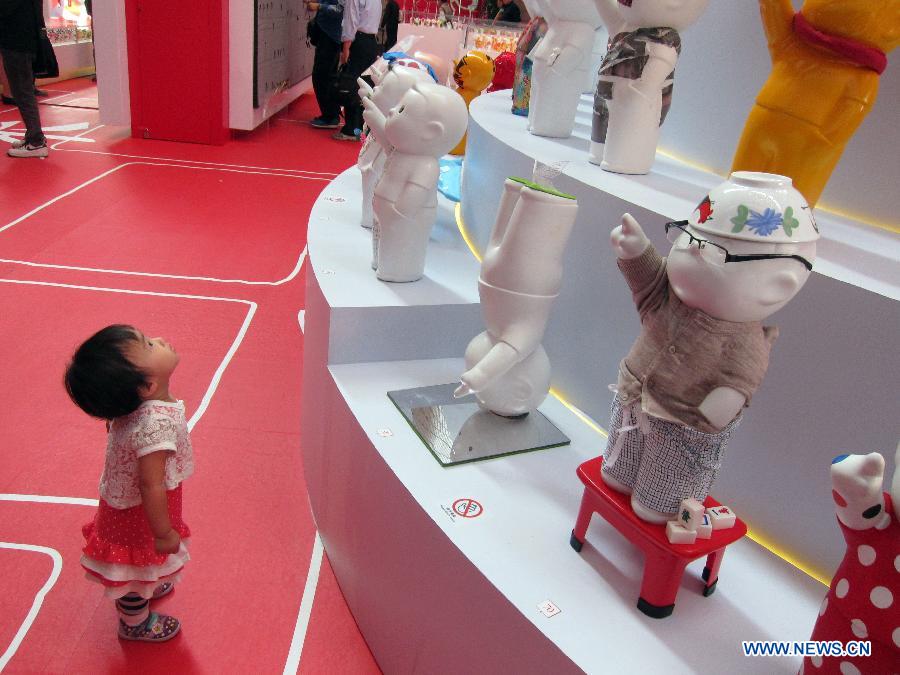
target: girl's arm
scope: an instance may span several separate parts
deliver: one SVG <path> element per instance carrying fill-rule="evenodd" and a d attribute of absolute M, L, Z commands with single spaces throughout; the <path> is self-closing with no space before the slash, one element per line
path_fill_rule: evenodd
<path fill-rule="evenodd" d="M 174 553 L 178 551 L 180 542 L 180 536 L 172 527 L 168 512 L 165 479 L 165 465 L 167 457 L 167 452 L 163 450 L 145 455 L 139 458 L 139 486 L 142 499 L 142 505 L 147 517 L 154 536 L 155 550 L 159 553 Z"/>

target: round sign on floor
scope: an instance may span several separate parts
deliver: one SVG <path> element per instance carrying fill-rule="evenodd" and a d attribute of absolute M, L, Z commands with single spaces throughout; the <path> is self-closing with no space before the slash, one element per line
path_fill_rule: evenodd
<path fill-rule="evenodd" d="M 452 506 L 454 512 L 458 515 L 465 518 L 474 518 L 480 516 L 483 512 L 483 506 L 477 501 L 471 498 L 457 499 Z"/>

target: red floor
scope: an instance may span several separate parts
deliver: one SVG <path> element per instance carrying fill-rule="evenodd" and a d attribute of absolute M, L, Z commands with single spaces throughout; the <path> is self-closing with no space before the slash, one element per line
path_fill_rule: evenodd
<path fill-rule="evenodd" d="M 334 141 L 303 123 L 318 112 L 308 95 L 255 132 L 241 134 L 223 148 L 131 139 L 124 129 L 101 126 L 91 103 L 97 92 L 86 79 L 56 84 L 41 107 L 42 122 L 55 147 L 46 161 L 0 158 L 0 364 L 5 384 L 0 394 L 0 600 L 0 670 L 11 673 L 195 672 L 200 673 L 368 673 L 379 672 L 346 606 L 326 558 L 319 569 L 315 531 L 306 496 L 299 450 L 303 336 L 296 318 L 304 303 L 302 269 L 309 209 L 328 179 L 354 162 L 358 146 Z M 183 620 L 183 634 L 163 646 L 118 641 L 113 607 L 83 575 L 79 566 L 81 524 L 91 517 L 92 506 L 54 498 L 95 499 L 105 440 L 103 425 L 86 417 L 67 400 L 60 381 L 71 350 L 94 330 L 112 322 L 127 322 L 168 338 L 183 356 L 173 381 L 173 393 L 186 400 L 198 470 L 185 484 L 185 515 L 195 534 L 183 584 L 158 606 Z M 16 110 L 0 105 L 0 145 L 22 135 L 22 126 Z"/>

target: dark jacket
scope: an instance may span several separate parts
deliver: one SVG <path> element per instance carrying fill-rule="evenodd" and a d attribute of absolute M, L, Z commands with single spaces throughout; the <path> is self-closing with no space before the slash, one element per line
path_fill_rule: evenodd
<path fill-rule="evenodd" d="M 382 16 L 381 27 L 396 34 L 397 29 L 400 19 L 400 10 L 399 6 L 395 0 L 389 0 L 384 7 Z"/>
<path fill-rule="evenodd" d="M 510 3 L 502 8 L 499 12 L 497 18 L 499 21 L 515 23 L 521 22 L 521 14 L 518 6 L 514 3 Z"/>
<path fill-rule="evenodd" d="M 0 0 L 0 48 L 12 51 L 33 53 L 37 53 L 39 30 L 44 27 L 43 12 L 40 0 Z"/>
<path fill-rule="evenodd" d="M 325 34 L 329 38 L 334 42 L 340 44 L 341 40 L 342 21 L 344 9 L 344 0 L 320 0 L 320 6 L 316 15 L 316 23 Z"/>

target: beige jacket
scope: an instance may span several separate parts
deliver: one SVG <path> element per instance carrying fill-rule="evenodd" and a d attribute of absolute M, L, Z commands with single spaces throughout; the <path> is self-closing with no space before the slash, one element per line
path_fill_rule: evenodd
<path fill-rule="evenodd" d="M 707 433 L 720 432 L 699 412 L 699 407 L 709 393 L 718 387 L 727 386 L 745 395 L 745 408 L 766 374 L 771 347 L 778 334 L 777 328 L 764 326 L 759 322 L 738 323 L 715 319 L 701 311 L 685 305 L 671 292 L 666 271 L 666 261 L 651 244 L 642 255 L 630 260 L 619 260 L 618 265 L 630 288 L 641 319 L 641 333 L 620 365 L 618 388 L 620 398 L 626 405 L 640 400 L 644 413 L 686 425 Z"/>

